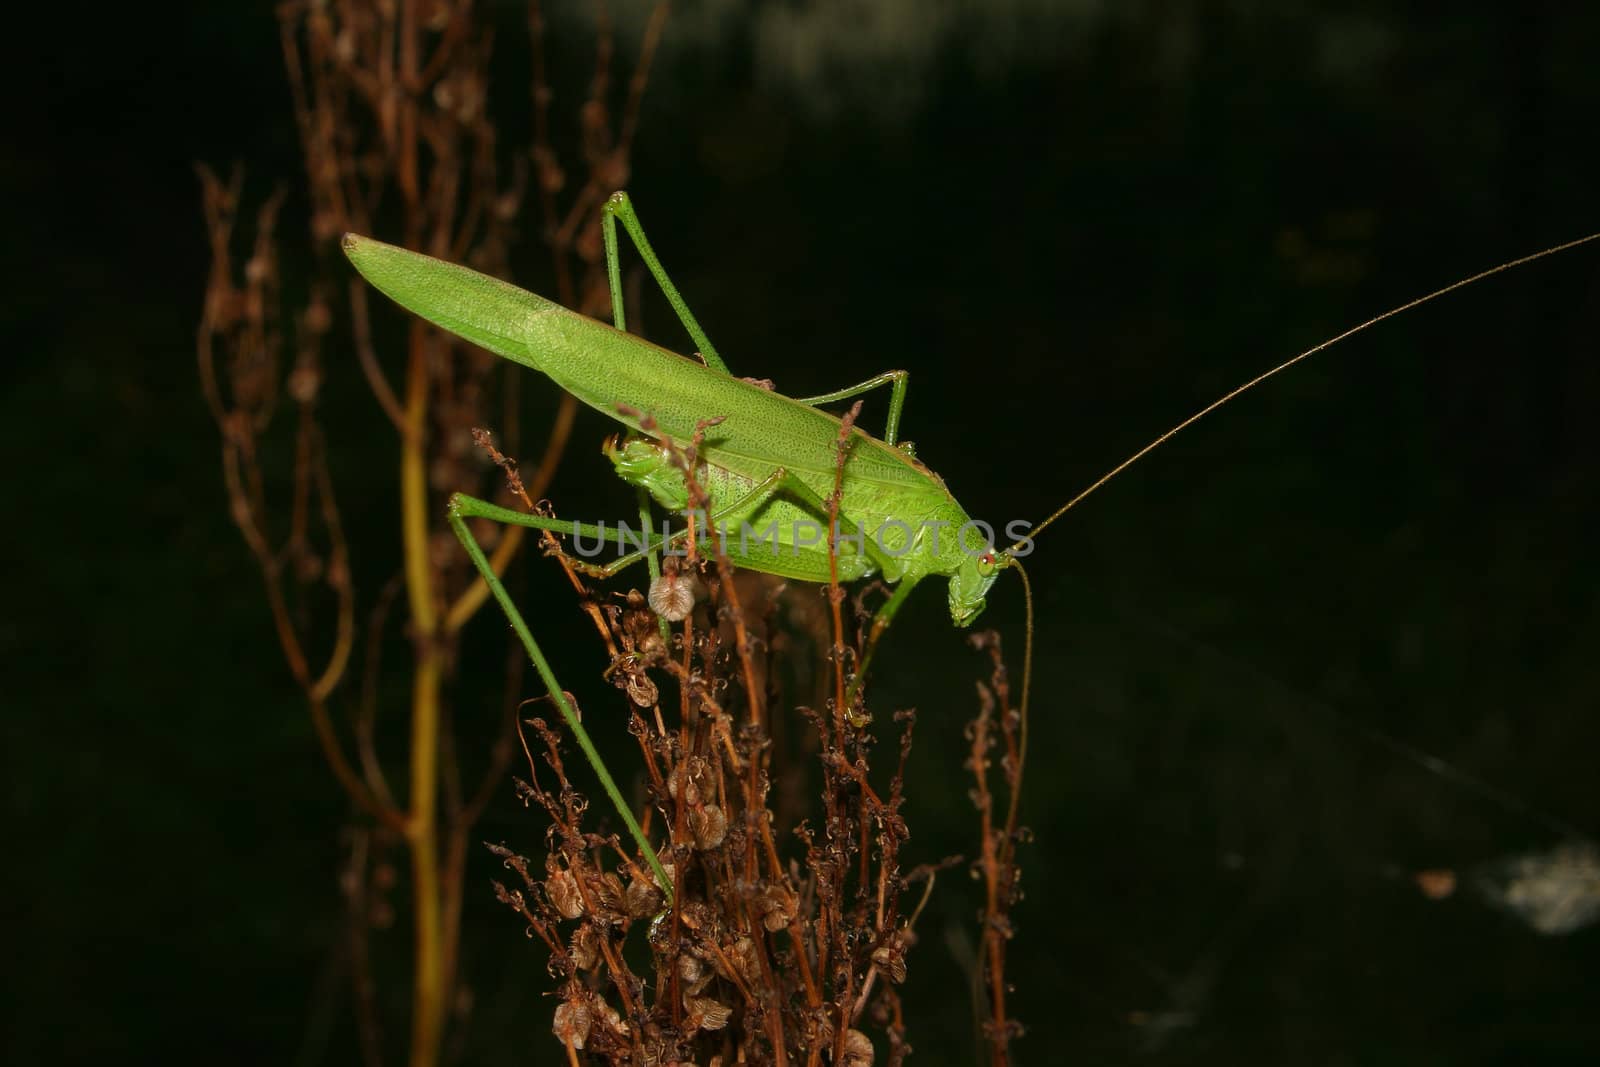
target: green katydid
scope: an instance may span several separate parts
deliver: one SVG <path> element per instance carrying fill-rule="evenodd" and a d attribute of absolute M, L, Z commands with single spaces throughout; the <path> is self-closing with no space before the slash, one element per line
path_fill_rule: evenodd
<path fill-rule="evenodd" d="M 507 359 L 541 371 L 585 403 L 625 424 L 636 435 L 607 450 L 622 478 L 669 509 L 683 509 L 689 501 L 688 479 L 675 458 L 698 436 L 696 481 L 707 499 L 706 520 L 720 528 L 754 529 L 756 540 L 726 538 L 726 551 L 735 565 L 799 580 L 827 582 L 832 555 L 840 582 L 878 576 L 895 587 L 874 618 L 852 692 L 864 676 L 873 647 L 916 585 L 931 574 L 948 578 L 948 608 L 957 627 L 975 620 L 997 575 L 1030 550 L 1031 538 L 1116 475 L 1189 425 L 1274 375 L 1378 322 L 1498 272 L 1600 238 L 1596 233 L 1492 268 L 1393 309 L 1275 366 L 1183 421 L 1096 481 L 1005 550 L 998 552 L 942 482 L 898 440 L 908 373 L 895 369 L 829 394 L 795 399 L 731 374 L 661 266 L 625 193 L 618 193 L 603 208 L 602 224 L 615 326 L 609 326 L 483 274 L 360 236 L 346 235 L 343 248 L 354 265 L 375 287 L 422 318 Z M 465 522 L 476 517 L 636 548 L 597 571 L 607 575 L 644 558 L 657 578 L 656 552 L 670 542 L 664 534 L 646 534 L 631 543 L 622 530 L 518 512 L 458 493 L 449 503 L 449 522 L 523 643 L 546 688 L 670 900 L 670 883 L 523 620 Z M 620 221 L 697 348 L 698 360 L 676 354 L 626 332 L 615 224 Z M 851 426 L 841 461 L 841 420 L 817 407 L 886 386 L 891 390 L 886 428 L 881 440 Z M 1021 710 L 1025 729 L 1032 630 L 1030 603 Z M 838 528 L 820 538 L 828 518 L 838 476 Z"/>

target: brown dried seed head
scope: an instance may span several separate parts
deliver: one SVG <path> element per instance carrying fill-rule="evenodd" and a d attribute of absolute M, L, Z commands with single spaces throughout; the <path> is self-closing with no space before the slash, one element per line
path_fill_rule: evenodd
<path fill-rule="evenodd" d="M 650 877 L 636 876 L 629 880 L 626 892 L 625 907 L 629 916 L 636 919 L 647 917 L 654 914 L 661 907 L 665 896 Z"/>
<path fill-rule="evenodd" d="M 689 825 L 695 842 L 695 847 L 701 851 L 708 851 L 719 846 L 725 838 L 727 829 L 727 818 L 720 806 L 708 804 L 691 810 L 688 816 Z"/>
<path fill-rule="evenodd" d="M 621 879 L 614 873 L 608 872 L 597 878 L 590 878 L 587 883 L 590 901 L 596 917 L 615 924 L 620 924 L 626 917 L 624 909 L 625 892 Z"/>
<path fill-rule="evenodd" d="M 653 707 L 659 700 L 659 689 L 651 679 L 641 669 L 626 670 L 622 675 L 625 690 L 628 697 L 635 706 L 645 708 Z"/>
<path fill-rule="evenodd" d="M 656 613 L 670 622 L 678 622 L 686 618 L 693 609 L 697 595 L 696 583 L 689 575 L 681 574 L 663 574 L 652 582 L 648 594 L 648 602 Z"/>
<path fill-rule="evenodd" d="M 688 953 L 680 954 L 677 961 L 677 968 L 680 979 L 687 985 L 689 993 L 697 993 L 709 980 L 711 976 L 704 964 L 698 957 Z"/>
<path fill-rule="evenodd" d="M 749 936 L 741 936 L 734 944 L 727 954 L 745 982 L 754 988 L 762 979 L 760 964 L 755 943 Z"/>
<path fill-rule="evenodd" d="M 897 937 L 871 952 L 871 961 L 895 984 L 903 984 L 907 972 L 903 949 Z"/>
<path fill-rule="evenodd" d="M 684 801 L 691 806 L 700 804 L 704 801 L 715 799 L 714 780 L 711 775 L 709 766 L 703 758 L 695 756 L 681 763 L 669 779 L 668 784 L 669 794 L 676 800 L 682 790 Z"/>
<path fill-rule="evenodd" d="M 574 962 L 578 969 L 586 971 L 592 970 L 599 964 L 599 945 L 600 935 L 598 930 L 593 924 L 585 923 L 577 928 L 572 936 L 570 948 Z"/>
<path fill-rule="evenodd" d="M 565 919 L 576 919 L 584 913 L 583 903 L 576 877 L 568 870 L 557 870 L 544 883 L 546 894 L 552 905 Z"/>
<path fill-rule="evenodd" d="M 555 1010 L 552 1032 L 564 1044 L 568 1044 L 577 1049 L 584 1049 L 592 1024 L 592 1014 L 587 1006 L 580 1001 L 560 1003 Z"/>
<path fill-rule="evenodd" d="M 771 933 L 787 928 L 798 912 L 798 899 L 792 892 L 779 885 L 769 885 L 762 888 L 757 895 L 757 903 L 762 915 L 763 926 Z"/>
<path fill-rule="evenodd" d="M 710 1031 L 720 1030 L 726 1026 L 732 1014 L 732 1008 L 711 998 L 692 997 L 687 999 L 686 1004 L 688 1011 L 688 1022 L 691 1028 Z"/>
<path fill-rule="evenodd" d="M 870 1039 L 859 1030 L 851 1029 L 846 1031 L 843 1046 L 843 1055 L 840 1062 L 845 1067 L 871 1067 L 874 1060 L 874 1050 Z"/>

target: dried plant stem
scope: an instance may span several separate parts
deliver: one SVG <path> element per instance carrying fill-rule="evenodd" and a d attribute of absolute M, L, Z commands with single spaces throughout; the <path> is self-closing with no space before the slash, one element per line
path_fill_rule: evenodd
<path fill-rule="evenodd" d="M 984 885 L 979 972 L 973 978 L 986 992 L 988 1017 L 981 1028 L 990 1047 L 993 1067 L 1006 1067 L 1010 1062 L 1010 1041 L 1022 1033 L 1019 1022 L 1007 1015 L 1006 949 L 1013 932 L 1009 913 L 1017 898 L 1018 870 L 1014 856 L 1020 832 L 1015 823 L 1016 809 L 1015 797 L 1021 781 L 1018 734 L 1021 716 L 1011 707 L 1008 678 L 997 635 L 989 631 L 972 637 L 973 645 L 990 653 L 992 668 L 989 683 L 977 686 L 981 712 L 968 729 L 971 742 L 969 765 L 975 781 L 974 801 L 980 813 L 981 849 L 976 866 Z M 1003 824 L 995 826 L 995 798 L 989 783 L 990 753 L 997 743 L 996 730 L 1006 753 L 1001 767 L 1011 798 Z"/>
<path fill-rule="evenodd" d="M 290 672 L 304 692 L 319 745 L 335 778 L 357 808 L 383 827 L 353 861 L 388 868 L 382 853 L 399 842 L 409 854 L 413 953 L 409 1061 L 417 1067 L 437 1064 L 458 985 L 458 948 L 468 833 L 510 757 L 510 733 L 502 734 L 475 789 L 464 789 L 446 710 L 462 628 L 483 605 L 488 591 L 461 556 L 441 551 L 444 490 L 470 487 L 482 477 L 466 434 L 494 401 L 504 369 L 419 326 L 410 325 L 400 364 L 386 364 L 371 325 L 376 309 L 336 256 L 336 238 L 346 230 L 368 233 L 391 217 L 408 247 L 502 268 L 532 169 L 563 304 L 600 307 L 607 285 L 594 255 L 599 224 L 589 205 L 626 179 L 640 100 L 666 6 L 653 13 L 622 116 L 612 116 L 605 95 L 613 64 L 609 25 L 597 43 L 596 75 L 579 112 L 585 178 L 573 197 L 560 197 L 567 181 L 550 142 L 543 28 L 537 0 L 528 5 L 536 52 L 532 162 L 515 163 L 508 186 L 496 174 L 498 135 L 486 111 L 491 30 L 469 0 L 424 5 L 410 0 L 284 0 L 278 6 L 280 40 L 304 161 L 312 243 L 320 268 L 291 330 L 280 324 L 275 224 L 283 192 L 270 197 L 257 216 L 253 247 L 238 272 L 232 246 L 242 178 L 223 181 L 202 168 L 201 183 L 213 263 L 197 340 L 201 390 L 221 432 L 223 477 L 233 518 L 261 573 L 274 628 Z M 345 755 L 335 699 L 355 653 L 357 604 L 317 406 L 337 296 L 347 296 L 354 362 L 397 438 L 401 574 L 368 615 L 368 649 L 352 714 L 356 759 Z M 404 805 L 398 806 L 374 742 L 380 715 L 379 656 L 391 599 L 404 589 L 411 654 Z M 372 1009 L 379 1002 L 362 930 L 347 938 L 364 1059 L 373 1064 L 384 1058 Z M 292 410 L 293 479 L 280 516 L 273 516 L 263 456 L 275 413 Z M 573 423 L 575 400 L 563 397 L 531 485 L 542 496 L 560 460 Z M 491 570 L 502 575 L 517 555 L 523 531 L 511 529 L 494 545 Z M 506 707 L 515 707 L 524 670 L 508 659 Z M 376 907 L 347 908 L 351 923 L 375 922 Z M 510 395 L 503 410 L 513 443 L 518 420 Z"/>
<path fill-rule="evenodd" d="M 409 755 L 410 785 L 406 834 L 412 857 L 414 950 L 411 1062 L 415 1067 L 434 1064 L 442 1041 L 445 985 L 441 914 L 444 904 L 438 866 L 437 809 L 441 674 L 436 636 L 437 623 L 429 549 L 429 500 L 426 477 L 426 452 L 429 382 L 425 333 L 419 324 L 411 325 L 405 412 L 406 431 L 401 437 L 401 468 L 400 472 L 403 568 L 410 613 L 415 662 L 413 669 L 411 731 Z"/>

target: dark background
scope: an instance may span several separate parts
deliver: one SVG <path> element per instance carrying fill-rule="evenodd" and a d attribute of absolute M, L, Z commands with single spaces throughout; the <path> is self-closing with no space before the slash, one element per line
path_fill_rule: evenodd
<path fill-rule="evenodd" d="M 1024 885 L 1012 971 L 1024 1062 L 1579 1063 L 1599 1050 L 1600 934 L 1542 937 L 1468 894 L 1429 902 L 1408 875 L 1548 846 L 1563 830 L 1522 806 L 1595 827 L 1600 579 L 1594 406 L 1600 402 L 1600 251 L 1588 248 L 1537 264 L 1381 326 L 1221 411 L 1118 480 L 1042 539 L 1030 565 L 1041 611 Z M 1106 5 L 680 4 L 649 89 L 630 187 L 658 249 L 731 366 L 804 396 L 895 366 L 913 371 L 904 430 L 975 516 L 1037 519 L 1152 436 L 1260 369 L 1378 311 L 1486 266 L 1596 229 L 1599 16 L 1591 4 L 1454 5 L 1446 16 L 1377 3 Z M 7 210 L 3 440 L 12 503 L 4 642 L 7 825 L 8 1063 L 110 1057 L 332 1063 L 352 1050 L 327 952 L 338 933 L 338 828 L 346 813 L 273 640 L 254 566 L 229 521 L 192 352 L 207 259 L 191 162 L 247 163 L 255 198 L 298 176 L 299 156 L 270 7 L 198 4 L 76 16 L 9 68 L 12 131 L 0 170 Z M 983 670 L 931 587 L 914 596 L 883 653 L 874 706 L 920 708 L 908 858 L 925 861 L 973 847 L 961 732 Z M 469 873 L 466 968 L 478 1002 L 464 1051 L 471 1063 L 553 1059 L 542 956 L 491 898 L 487 855 Z M 946 877 L 922 921 L 906 995 L 917 1062 L 970 1062 L 972 1040 L 961 958 L 974 936 L 975 887 Z M 363 547 L 379 580 L 397 559 L 382 418 L 345 365 L 347 406 L 330 415 L 348 497 L 378 516 Z M 554 494 L 568 514 L 599 514 L 623 500 L 593 454 L 606 422 L 586 415 Z M 527 128 L 527 51 L 518 4 L 505 4 L 493 104 L 509 137 Z M 557 111 L 580 92 L 592 37 L 580 5 L 555 5 Z M 542 827 L 504 791 L 481 834 L 535 849 Z M 1021 595 L 1002 581 L 985 618 L 1020 653 Z M 560 661 L 578 693 L 603 694 L 592 641 Z M 1431 772 L 1396 744 L 1437 756 L 1502 794 Z M 290 200 L 285 258 L 304 257 L 303 204 Z M 334 1019 L 325 1045 L 309 1035 L 319 1009 Z"/>

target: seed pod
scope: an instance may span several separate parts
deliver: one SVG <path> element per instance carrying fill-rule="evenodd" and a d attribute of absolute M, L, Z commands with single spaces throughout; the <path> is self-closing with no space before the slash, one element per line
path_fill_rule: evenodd
<path fill-rule="evenodd" d="M 687 998 L 686 1005 L 688 1012 L 687 1022 L 691 1028 L 709 1031 L 720 1030 L 726 1026 L 732 1014 L 732 1008 L 711 998 L 701 997 Z"/>
<path fill-rule="evenodd" d="M 590 903 L 595 917 L 615 925 L 620 925 L 627 916 L 624 908 L 625 892 L 621 879 L 614 873 L 608 872 L 598 877 L 591 877 L 587 882 Z"/>
<path fill-rule="evenodd" d="M 572 1001 L 559 1004 L 555 1010 L 552 1032 L 564 1044 L 569 1044 L 576 1049 L 584 1049 L 592 1024 L 592 1014 L 586 1004 L 580 1001 Z"/>
<path fill-rule="evenodd" d="M 749 936 L 741 936 L 735 942 L 727 954 L 747 985 L 757 988 L 762 978 L 761 969 L 755 943 Z"/>
<path fill-rule="evenodd" d="M 871 955 L 872 963 L 895 984 L 903 983 L 907 973 L 905 964 L 903 938 L 896 932 L 889 935 L 885 942 L 874 950 Z"/>
<path fill-rule="evenodd" d="M 787 928 L 798 913 L 798 899 L 791 891 L 780 885 L 770 884 L 760 888 L 755 897 L 755 903 L 762 917 L 763 926 L 771 933 Z"/>
<path fill-rule="evenodd" d="M 691 810 L 688 815 L 689 826 L 695 842 L 695 847 L 701 851 L 708 851 L 719 846 L 725 838 L 727 829 L 727 818 L 722 809 L 714 804 L 708 804 Z"/>
<path fill-rule="evenodd" d="M 630 879 L 626 890 L 625 908 L 630 918 L 639 919 L 651 916 L 660 908 L 664 900 L 663 893 L 650 877 L 635 876 Z"/>
<path fill-rule="evenodd" d="M 570 950 L 575 964 L 579 970 L 588 971 L 593 970 L 599 963 L 599 944 L 600 936 L 598 928 L 593 923 L 584 923 L 575 930 L 570 942 Z"/>
<path fill-rule="evenodd" d="M 561 869 L 553 872 L 544 884 L 546 894 L 551 904 L 564 918 L 575 919 L 581 916 L 584 910 L 582 898 L 576 878 L 570 870 Z"/>
<path fill-rule="evenodd" d="M 659 689 L 642 669 L 634 668 L 622 672 L 623 687 L 630 701 L 637 707 L 646 708 L 654 706 L 659 700 Z"/>
<path fill-rule="evenodd" d="M 696 755 L 681 763 L 668 780 L 669 795 L 674 799 L 678 799 L 681 790 L 685 802 L 691 807 L 715 799 L 715 782 L 706 761 Z"/>
<path fill-rule="evenodd" d="M 705 966 L 704 962 L 692 954 L 684 953 L 677 958 L 677 968 L 680 979 L 684 983 L 685 997 L 698 994 L 710 981 L 713 975 Z"/>
<path fill-rule="evenodd" d="M 664 573 L 651 583 L 647 599 L 652 609 L 663 618 L 670 622 L 682 621 L 692 612 L 698 596 L 698 583 L 689 575 L 681 573 Z"/>
<path fill-rule="evenodd" d="M 859 1030 L 849 1029 L 845 1035 L 843 1045 L 843 1054 L 839 1063 L 845 1067 L 871 1067 L 874 1060 L 874 1050 L 870 1039 Z"/>

